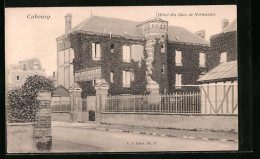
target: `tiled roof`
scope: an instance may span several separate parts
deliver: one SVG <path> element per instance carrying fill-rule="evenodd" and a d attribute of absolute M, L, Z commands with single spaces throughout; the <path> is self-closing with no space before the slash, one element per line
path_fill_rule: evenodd
<path fill-rule="evenodd" d="M 228 32 L 237 31 L 237 19 L 236 19 L 231 23 L 225 28 L 224 28 L 222 32 L 224 33 Z"/>
<path fill-rule="evenodd" d="M 226 62 L 219 65 L 207 73 L 198 80 L 200 82 L 206 82 L 217 80 L 233 78 L 237 78 L 238 75 L 237 70 L 237 61 L 229 61 L 231 62 Z"/>
<path fill-rule="evenodd" d="M 136 26 L 141 23 L 139 22 L 121 19 L 112 18 L 96 16 L 91 16 L 91 17 L 82 22 L 70 30 L 72 31 L 68 32 L 71 33 L 75 31 L 86 31 L 96 33 L 101 33 L 110 34 L 110 31 L 112 35 L 127 36 L 137 38 L 143 38 L 142 34 L 142 30 Z M 198 44 L 209 45 L 209 42 L 195 34 L 182 27 L 170 26 L 168 28 L 168 36 L 170 41 L 177 42 L 182 42 L 187 43 Z"/>

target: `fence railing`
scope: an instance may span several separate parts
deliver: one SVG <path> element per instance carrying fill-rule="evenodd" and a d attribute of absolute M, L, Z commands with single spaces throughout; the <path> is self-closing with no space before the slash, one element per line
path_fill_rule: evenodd
<path fill-rule="evenodd" d="M 52 112 L 70 112 L 71 110 L 71 108 L 70 101 L 63 101 L 59 100 L 61 101 L 52 101 L 51 106 Z"/>
<path fill-rule="evenodd" d="M 95 110 L 96 104 L 96 96 L 87 96 L 87 98 L 83 99 L 82 100 L 82 111 L 93 110 Z"/>
<path fill-rule="evenodd" d="M 108 96 L 107 101 L 105 108 L 105 112 L 134 112 L 139 113 L 137 112 L 146 113 L 173 113 L 171 114 L 178 113 L 185 113 L 185 114 L 189 113 L 193 114 L 197 113 L 201 113 L 200 102 L 200 93 L 196 92 L 192 92 L 192 93 L 173 94 L 157 95 L 130 95 L 112 96 Z"/>

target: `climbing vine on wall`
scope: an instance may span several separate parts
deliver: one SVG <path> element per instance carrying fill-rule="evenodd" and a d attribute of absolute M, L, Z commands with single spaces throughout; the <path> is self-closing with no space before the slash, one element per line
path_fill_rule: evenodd
<path fill-rule="evenodd" d="M 113 95 L 126 94 L 142 94 L 146 92 L 146 83 L 147 85 L 146 76 L 146 71 L 147 69 L 145 59 L 147 57 L 147 53 L 144 53 L 144 59 L 139 62 L 131 60 L 131 62 L 127 63 L 122 61 L 122 45 L 128 45 L 139 44 L 144 45 L 144 41 L 142 40 L 126 39 L 118 37 L 114 37 L 110 39 L 110 36 L 87 35 L 82 33 L 76 33 L 68 35 L 71 42 L 71 46 L 74 51 L 74 57 L 73 63 L 74 67 L 74 71 L 76 71 L 87 68 L 91 68 L 101 66 L 101 71 L 102 76 L 108 83 L 110 85 L 109 94 Z M 82 89 L 82 96 L 83 98 L 89 95 L 95 95 L 95 90 L 92 81 L 79 82 Z M 131 83 L 131 87 L 127 88 L 123 87 L 123 83 L 122 74 L 123 71 L 130 71 L 134 73 L 134 79 Z M 101 51 L 101 57 L 99 61 L 92 60 L 92 43 L 100 43 Z M 110 80 L 110 75 L 111 71 L 113 74 L 113 81 Z M 113 45 L 113 54 L 110 49 L 112 43 Z"/>

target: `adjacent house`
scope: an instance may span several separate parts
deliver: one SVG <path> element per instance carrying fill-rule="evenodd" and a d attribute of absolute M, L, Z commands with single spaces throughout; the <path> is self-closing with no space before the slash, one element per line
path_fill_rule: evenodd
<path fill-rule="evenodd" d="M 14 88 L 18 88 L 22 86 L 22 85 L 25 81 L 27 77 L 35 75 L 39 75 L 46 76 L 46 74 L 43 68 L 42 67 L 40 60 L 37 58 L 33 58 L 31 59 L 27 59 L 24 61 L 19 61 L 18 64 L 14 64 L 10 65 L 7 71 L 7 87 L 9 90 Z"/>
<path fill-rule="evenodd" d="M 237 114 L 238 110 L 238 78 L 237 55 L 237 20 L 235 20 L 229 25 L 227 20 L 222 20 L 222 27 L 223 29 L 221 33 L 211 36 L 210 40 L 211 48 L 211 52 L 207 56 L 207 67 L 209 71 L 204 75 L 198 81 L 201 86 L 201 108 L 203 113 L 209 114 L 213 113 L 230 114 Z"/>
<path fill-rule="evenodd" d="M 182 86 L 187 85 L 196 84 L 201 73 L 207 71 L 206 58 L 210 50 L 209 42 L 205 40 L 205 31 L 201 31 L 193 33 L 182 27 L 173 26 L 169 26 L 167 21 L 157 17 L 143 22 L 139 22 L 121 19 L 96 16 L 92 16 L 82 22 L 73 28 L 71 28 L 72 15 L 68 13 L 65 17 L 65 34 L 57 38 L 57 63 L 58 67 L 57 74 L 57 84 L 69 88 L 75 81 L 79 84 L 83 90 L 82 95 L 86 96 L 91 94 L 95 94 L 94 85 L 96 81 L 102 78 L 106 80 L 110 86 L 109 93 L 114 95 L 119 94 L 124 94 L 159 93 L 182 91 L 190 89 Z"/>

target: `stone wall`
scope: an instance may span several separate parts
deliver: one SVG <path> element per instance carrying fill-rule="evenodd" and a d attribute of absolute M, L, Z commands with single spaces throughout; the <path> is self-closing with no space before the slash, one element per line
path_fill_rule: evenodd
<path fill-rule="evenodd" d="M 34 138 L 33 140 L 34 134 L 34 124 L 32 123 L 8 123 L 7 126 L 7 153 L 29 153 L 37 151 L 34 145 Z"/>
<path fill-rule="evenodd" d="M 188 129 L 192 130 L 196 129 L 220 131 L 233 131 L 238 132 L 238 116 L 236 115 L 203 115 L 199 114 L 195 115 L 161 115 L 143 114 L 111 113 L 103 113 L 102 116 L 102 123 L 115 124 L 135 126 L 141 126 L 150 127 L 165 128 Z"/>
<path fill-rule="evenodd" d="M 51 116 L 51 120 L 54 121 L 67 121 L 68 122 L 72 120 L 71 118 L 71 114 L 66 112 L 54 112 L 56 113 L 52 113 Z"/>
<path fill-rule="evenodd" d="M 39 101 L 39 110 L 36 115 L 35 126 L 34 134 L 35 144 L 38 150 L 42 151 L 45 150 L 50 150 L 52 147 L 51 125 L 51 93 L 39 93 L 38 97 L 37 98 Z"/>

